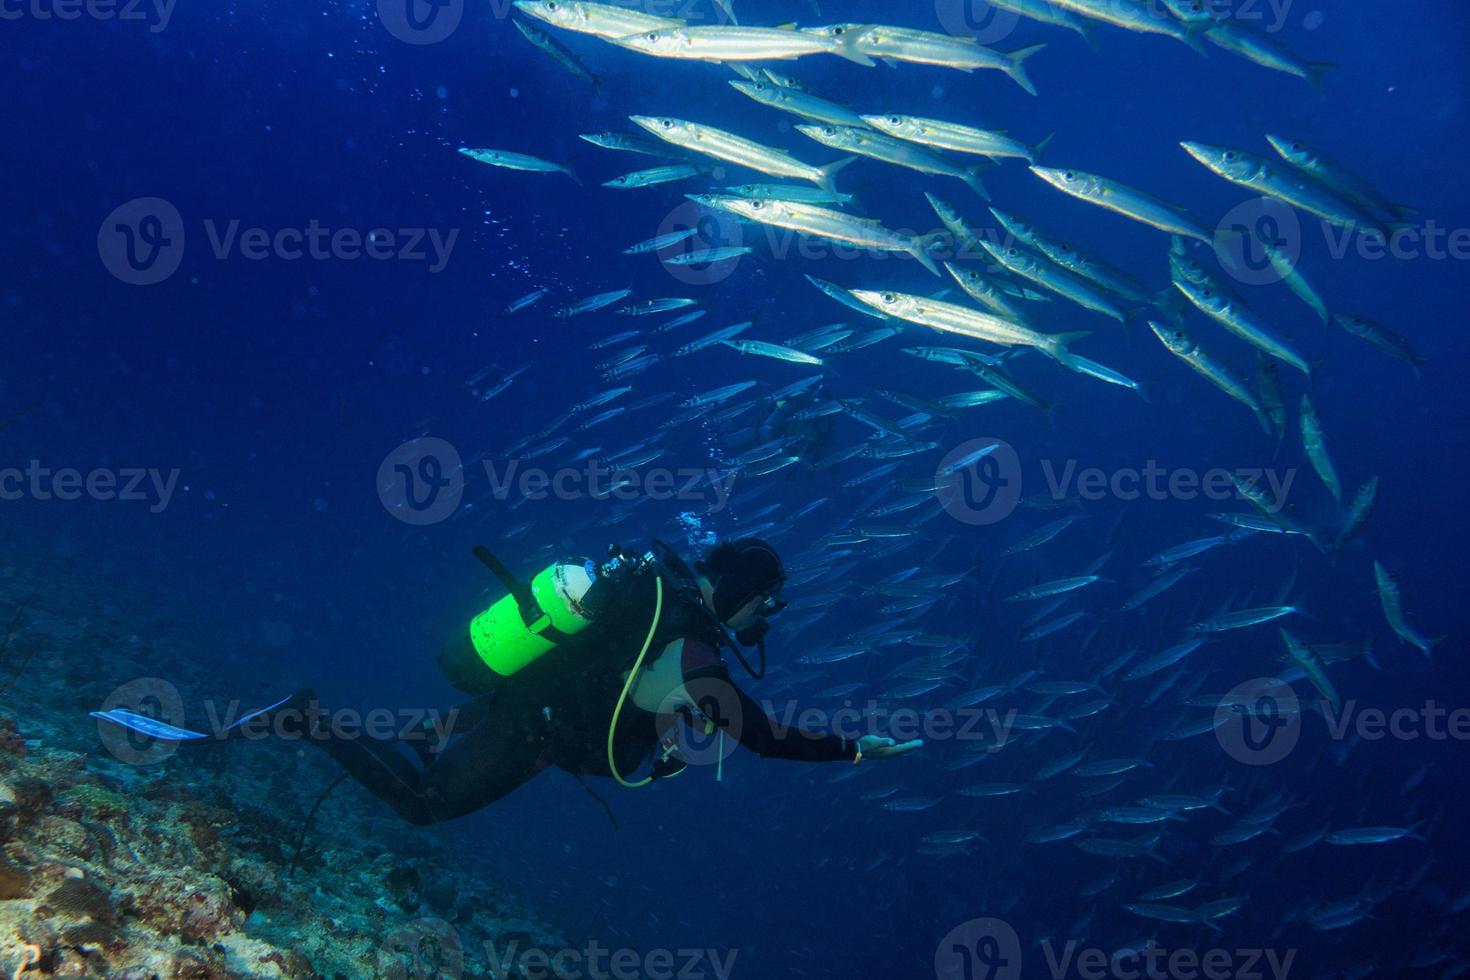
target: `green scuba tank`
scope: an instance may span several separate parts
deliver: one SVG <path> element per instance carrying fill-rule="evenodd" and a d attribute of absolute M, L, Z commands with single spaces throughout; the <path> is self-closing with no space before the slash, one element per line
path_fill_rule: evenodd
<path fill-rule="evenodd" d="M 595 616 L 583 602 L 598 581 L 598 567 L 591 561 L 559 561 L 542 570 L 528 584 L 517 581 L 489 551 L 476 548 L 476 555 L 500 578 L 510 592 L 472 620 L 469 629 L 470 639 L 476 653 L 486 666 L 505 678 L 513 675 L 592 623 Z"/>

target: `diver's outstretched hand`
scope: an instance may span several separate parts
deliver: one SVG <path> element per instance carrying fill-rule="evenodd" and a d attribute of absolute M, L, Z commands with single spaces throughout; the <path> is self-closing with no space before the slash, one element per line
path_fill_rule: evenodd
<path fill-rule="evenodd" d="M 869 735 L 860 738 L 858 742 L 858 749 L 863 758 L 884 759 L 904 755 L 921 747 L 925 744 L 921 738 L 898 744 L 894 739 L 877 736 Z"/>

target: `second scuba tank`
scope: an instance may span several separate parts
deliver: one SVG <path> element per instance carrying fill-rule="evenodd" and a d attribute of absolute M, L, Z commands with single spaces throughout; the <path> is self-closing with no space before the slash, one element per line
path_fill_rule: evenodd
<path fill-rule="evenodd" d="M 517 582 L 487 553 L 477 553 L 512 591 L 471 620 L 469 631 L 471 643 L 484 664 L 500 676 L 509 677 L 591 624 L 594 616 L 583 603 L 587 595 L 598 582 L 598 567 L 591 561 L 563 561 L 552 564 L 533 577 L 529 585 Z"/>

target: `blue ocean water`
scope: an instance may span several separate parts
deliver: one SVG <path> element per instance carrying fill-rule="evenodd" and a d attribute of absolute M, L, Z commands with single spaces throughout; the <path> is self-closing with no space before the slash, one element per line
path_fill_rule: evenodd
<path fill-rule="evenodd" d="M 793 663 L 886 618 L 869 589 L 901 571 L 958 578 L 910 627 L 965 639 L 967 654 L 938 690 L 903 702 L 921 711 L 1035 669 L 1043 680 L 1093 680 L 1124 649 L 1163 650 L 1195 620 L 1285 597 L 1309 611 L 1288 624 L 1309 642 L 1372 641 L 1379 670 L 1357 659 L 1329 668 L 1345 701 L 1386 710 L 1467 707 L 1459 578 L 1463 571 L 1467 226 L 1466 11 L 1446 0 L 1395 9 L 1348 0 L 1331 6 L 1287 3 L 1279 38 L 1306 58 L 1335 62 L 1322 90 L 1222 53 L 1100 27 L 1095 50 L 1074 34 L 1027 22 L 1002 30 L 998 48 L 1049 45 L 1031 61 L 1034 99 L 1001 75 L 805 58 L 782 69 L 864 112 L 901 112 L 981 123 L 1034 142 L 1056 132 L 1043 162 L 1107 175 L 1181 203 L 1211 226 L 1251 196 L 1211 175 L 1177 147 L 1189 138 L 1269 154 L 1267 131 L 1318 145 L 1406 205 L 1430 243 L 1401 258 L 1333 254 L 1336 238 L 1304 219 L 1301 267 L 1333 308 L 1390 324 L 1428 360 L 1420 372 L 1317 318 L 1282 287 L 1238 287 L 1315 365 L 1311 384 L 1282 367 L 1289 413 L 1308 389 L 1322 417 L 1346 495 L 1380 477 L 1373 516 L 1335 563 L 1300 538 L 1262 534 L 1205 554 L 1177 589 L 1134 614 L 1116 607 L 1151 577 L 1143 561 L 1166 547 L 1222 531 L 1205 515 L 1245 504 L 1100 495 L 975 526 L 936 508 L 914 536 L 854 548 L 828 539 L 853 527 L 909 521 L 857 512 L 882 484 L 844 485 L 880 460 L 736 478 L 727 508 L 696 500 L 497 500 L 483 466 L 600 390 L 598 339 L 646 324 L 607 312 L 556 320 L 554 308 L 604 290 L 699 299 L 703 320 L 642 342 L 658 353 L 723 325 L 754 319 L 749 337 L 776 342 L 833 321 L 874 328 L 809 285 L 807 273 L 853 288 L 960 293 L 907 259 L 799 254 L 746 231 L 754 253 L 705 281 L 680 280 L 657 258 L 620 253 L 692 214 L 683 196 L 710 180 L 617 192 L 597 185 L 654 160 L 597 149 L 577 134 L 632 130 L 630 113 L 693 118 L 827 164 L 838 157 L 728 87 L 723 66 L 651 59 L 584 36 L 555 33 L 602 81 L 597 93 L 525 42 L 497 6 L 471 3 L 443 41 L 405 44 L 372 4 L 237 4 L 64 18 L 42 3 L 6 7 L 4 183 L 0 467 L 153 472 L 138 500 L 60 499 L 13 480 L 2 509 L 6 547 L 62 559 L 158 596 L 147 616 L 202 621 L 196 656 L 218 672 L 222 695 L 263 703 L 310 684 L 337 705 L 447 706 L 458 697 L 437 674 L 432 655 L 498 592 L 468 550 L 484 542 L 524 570 L 556 553 L 597 554 L 611 541 L 691 543 L 681 512 L 722 537 L 829 500 L 771 540 L 824 575 L 790 592 L 844 596 L 793 636 L 773 620 L 770 679 L 744 682 L 757 698 L 814 705 L 819 689 L 861 682 L 860 703 L 910 679 L 893 673 L 924 650 L 891 647 L 819 670 Z M 1045 975 L 1042 940 L 1114 949 L 1152 937 L 1167 949 L 1296 949 L 1295 975 L 1453 975 L 1462 965 L 1467 868 L 1455 849 L 1464 739 L 1333 737 L 1315 714 L 1303 718 L 1300 746 L 1274 765 L 1243 765 L 1212 737 L 1160 738 L 1194 709 L 1177 702 L 1283 671 L 1277 623 L 1225 634 L 1183 662 L 1174 689 L 1145 705 L 1156 681 L 1099 681 L 1116 702 L 1100 714 L 953 770 L 967 748 L 943 737 L 902 760 L 821 767 L 732 756 L 719 782 L 706 769 L 634 794 L 604 786 L 621 828 L 566 775 L 550 772 L 458 829 L 568 932 L 612 947 L 734 950 L 739 975 L 804 977 L 929 976 L 951 930 L 994 916 L 1018 932 L 1029 975 Z M 963 411 L 923 434 L 941 447 L 900 461 L 892 480 L 932 478 L 942 454 L 975 438 L 1013 445 L 1026 498 L 1049 495 L 1047 474 L 1075 468 L 1290 471 L 1289 514 L 1312 527 L 1341 521 L 1292 430 L 1278 448 L 1242 408 L 1171 358 L 1140 323 L 1127 330 L 1057 299 L 1041 315 L 1048 329 L 1092 331 L 1076 349 L 1142 382 L 1149 400 L 1027 357 L 1014 373 L 1056 405 L 1050 416 L 1013 400 Z M 1164 288 L 1168 236 L 1061 195 L 1011 160 L 984 176 L 995 204 Z M 675 399 L 585 431 L 539 465 L 594 447 L 616 452 L 655 435 L 689 395 L 751 379 L 766 393 L 811 372 L 718 347 L 653 365 L 624 400 L 672 391 Z M 1031 831 L 1150 794 L 1191 792 L 1225 784 L 1224 808 L 1161 824 L 1160 862 L 1022 842 Z M 874 394 L 880 388 L 930 398 L 983 385 L 899 349 L 963 343 L 912 326 L 900 337 L 828 360 L 826 390 L 894 419 L 910 414 Z M 997 227 L 962 183 L 861 161 L 838 176 L 867 214 L 894 228 L 937 228 L 922 191 L 954 201 L 977 229 Z M 405 441 L 443 438 L 464 460 L 464 499 L 445 520 L 411 525 L 379 467 Z M 116 208 L 159 197 L 180 216 L 179 267 L 160 283 L 140 286 L 98 252 Z M 902 4 L 736 0 L 743 23 L 878 22 L 941 30 L 957 15 L 946 2 Z M 394 258 L 255 256 L 230 230 L 392 231 Z M 1026 781 L 1049 762 L 1086 749 L 1088 759 L 1145 756 L 1151 765 L 1096 801 L 1064 773 L 1017 797 L 965 798 L 964 784 Z M 1105 580 L 1074 600 L 1078 623 L 1034 643 L 1010 593 L 1084 570 L 1106 553 Z M 1188 906 L 1239 895 L 1246 904 L 1214 929 L 1141 917 L 1121 905 L 1173 879 L 1199 879 Z M 669 430 L 658 467 L 716 467 L 734 429 L 703 419 Z M 1313 830 L 1411 825 L 1429 839 L 1285 853 L 1281 844 Z M 1398 575 L 1408 621 L 1439 642 L 1432 663 L 1387 628 L 1374 585 L 1374 559 Z M 455 150 L 490 146 L 571 164 L 582 180 L 480 166 Z M 1192 312 L 1190 331 L 1252 379 L 1256 359 L 1244 345 Z M 1005 546 L 1074 509 L 1086 517 L 1043 548 L 1002 561 Z M 1211 840 L 1273 800 L 1286 807 L 1267 834 L 1234 846 Z M 1314 910 L 1353 899 L 1372 915 L 1344 928 L 1314 928 Z M 883 788 L 939 802 L 920 813 L 892 812 L 863 797 Z M 925 834 L 962 830 L 985 835 L 956 854 L 923 854 Z M 873 430 L 841 416 L 832 445 L 857 445 Z M 1057 703 L 1019 690 L 1001 704 L 1046 715 Z M 553 294 L 512 317 L 505 305 L 541 286 Z M 477 393 L 523 364 L 530 367 L 488 402 Z M 994 25 L 978 10 L 960 13 L 982 34 Z M 1112 826 L 1102 837 L 1132 838 L 1149 827 Z M 724 184 L 766 179 L 732 167 Z"/>

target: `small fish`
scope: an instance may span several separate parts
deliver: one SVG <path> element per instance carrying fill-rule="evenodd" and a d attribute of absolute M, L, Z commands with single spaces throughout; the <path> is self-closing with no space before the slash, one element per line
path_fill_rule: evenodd
<path fill-rule="evenodd" d="M 998 264 L 1015 275 L 1035 283 L 1087 309 L 1104 315 L 1123 323 L 1127 322 L 1127 314 L 1114 299 L 1092 282 L 1016 245 L 981 241 L 980 245 Z"/>
<path fill-rule="evenodd" d="M 550 290 L 546 288 L 541 288 L 531 292 L 512 302 L 505 307 L 502 314 L 507 316 L 520 311 L 534 304 L 549 294 Z"/>
<path fill-rule="evenodd" d="M 591 84 L 596 92 L 601 90 L 601 80 L 587 69 L 575 55 L 554 39 L 528 22 L 518 18 L 512 18 L 512 22 L 525 39 L 544 52 L 571 74 Z"/>
<path fill-rule="evenodd" d="M 727 385 L 699 394 L 690 397 L 679 403 L 680 407 L 690 408 L 723 403 L 733 397 L 755 386 L 759 382 L 753 380 Z"/>
<path fill-rule="evenodd" d="M 1378 347 L 1393 356 L 1411 365 L 1417 377 L 1420 367 L 1427 363 L 1426 359 L 1417 354 L 1406 340 L 1387 327 L 1357 315 L 1339 314 L 1334 317 L 1336 324 L 1349 333 Z"/>
<path fill-rule="evenodd" d="M 1309 460 L 1319 477 L 1337 502 L 1341 503 L 1342 493 L 1339 479 L 1327 448 L 1320 418 L 1308 395 L 1304 394 L 1301 402 L 1300 423 L 1304 447 Z"/>
<path fill-rule="evenodd" d="M 1397 636 L 1404 642 L 1419 648 L 1427 658 L 1432 656 L 1432 649 L 1436 641 L 1431 641 L 1423 637 L 1408 625 L 1403 613 L 1400 592 L 1397 580 L 1381 563 L 1374 560 L 1374 571 L 1381 604 L 1387 621 Z"/>
<path fill-rule="evenodd" d="M 1261 426 L 1268 434 L 1273 431 L 1257 397 L 1247 384 L 1211 355 L 1200 347 L 1195 339 L 1180 327 L 1166 326 L 1155 321 L 1149 321 L 1147 326 L 1169 351 L 1218 388 L 1252 410 Z"/>
<path fill-rule="evenodd" d="M 1289 660 L 1301 668 L 1306 677 L 1321 696 L 1330 706 L 1334 714 L 1341 714 L 1341 700 L 1335 687 L 1327 674 L 1324 666 L 1311 651 L 1295 636 L 1283 628 L 1279 631 L 1287 650 Z"/>
<path fill-rule="evenodd" d="M 994 158 L 1017 158 L 1033 164 L 1050 141 L 1046 139 L 1036 145 L 1026 144 L 1002 132 L 985 130 L 950 122 L 928 118 L 893 114 L 881 115 L 861 116 L 861 122 L 888 135 L 924 145 L 931 148 Z"/>
<path fill-rule="evenodd" d="M 709 172 L 708 168 L 691 164 L 675 164 L 636 171 L 605 181 L 602 186 L 615 189 L 636 189 L 650 187 L 696 177 Z"/>
<path fill-rule="evenodd" d="M 689 307 L 697 304 L 697 300 L 689 298 L 671 297 L 645 300 L 622 307 L 615 311 L 618 315 L 633 316 L 639 316 L 655 314 Z"/>
<path fill-rule="evenodd" d="M 623 254 L 644 254 L 659 251 L 677 244 L 689 238 L 697 232 L 697 228 L 673 232 L 637 243 L 623 250 Z"/>
<path fill-rule="evenodd" d="M 1354 496 L 1332 548 L 1334 555 L 1339 554 L 1348 541 L 1360 530 L 1371 514 L 1376 500 L 1379 479 L 1376 475 L 1360 488 Z"/>
<path fill-rule="evenodd" d="M 874 63 L 858 42 L 858 38 L 849 34 L 829 34 L 780 28 L 750 27 L 714 25 L 668 27 L 608 39 L 619 46 L 657 57 L 727 62 L 786 60 L 821 53 L 832 54 L 871 67 Z"/>
<path fill-rule="evenodd" d="M 1309 175 L 1283 162 L 1277 163 L 1245 151 L 1196 142 L 1186 141 L 1180 144 L 1192 157 L 1223 179 L 1254 192 L 1270 197 L 1318 217 L 1337 227 L 1374 233 L 1387 240 L 1393 236 L 1390 227 L 1355 203 L 1339 195 Z"/>
<path fill-rule="evenodd" d="M 966 71 L 985 69 L 1002 71 L 1029 94 L 1036 95 L 1037 91 L 1026 70 L 1026 62 L 1047 46 L 1041 44 L 1006 53 L 987 48 L 972 39 L 953 35 L 884 25 L 839 24 L 807 29 L 807 32 L 851 41 L 855 50 L 873 58 L 946 67 Z"/>
<path fill-rule="evenodd" d="M 758 223 L 785 229 L 818 238 L 888 252 L 907 252 L 936 276 L 940 275 L 938 268 L 927 253 L 928 241 L 889 230 L 875 220 L 860 218 L 838 211 L 786 201 L 749 199 L 723 195 L 689 195 L 691 200 L 710 208 L 729 212 Z"/>
<path fill-rule="evenodd" d="M 742 353 L 757 355 L 790 362 L 818 365 L 823 363 L 822 359 L 794 349 L 775 344 L 751 340 L 728 340 L 720 342 Z"/>
<path fill-rule="evenodd" d="M 799 132 L 824 145 L 842 152 L 855 154 L 927 174 L 952 177 L 963 181 L 985 201 L 991 198 L 980 177 L 985 165 L 966 167 L 951 162 L 915 144 L 862 127 L 824 125 L 799 125 L 795 127 Z"/>
<path fill-rule="evenodd" d="M 683 25 L 684 20 L 650 15 L 625 6 L 579 0 L 512 0 L 516 9 L 558 27 L 611 40 L 642 32 L 654 31 Z"/>
<path fill-rule="evenodd" d="M 632 289 L 621 289 L 594 295 L 575 302 L 553 313 L 554 318 L 569 318 L 602 309 L 632 294 Z"/>
<path fill-rule="evenodd" d="M 580 139 L 599 147 L 612 150 L 665 158 L 676 155 L 666 144 L 658 143 L 638 135 L 609 131 L 578 135 Z"/>
<path fill-rule="evenodd" d="M 1188 627 L 1189 632 L 1202 633 L 1217 633 L 1257 625 L 1299 612 L 1296 606 L 1274 606 L 1241 610 L 1198 623 Z"/>
<path fill-rule="evenodd" d="M 1095 175 L 1068 169 L 1045 168 L 1032 165 L 1031 172 L 1068 195 L 1115 212 L 1152 227 L 1178 235 L 1210 243 L 1213 239 L 1199 222 L 1180 208 L 1127 185 Z"/>
<path fill-rule="evenodd" d="M 458 152 L 478 162 L 501 168 L 532 172 L 561 172 L 578 183 L 582 182 L 569 167 L 529 155 L 496 149 L 476 149 L 461 147 Z"/>
<path fill-rule="evenodd" d="M 666 142 L 708 156 L 774 176 L 810 181 L 826 192 L 836 195 L 833 177 L 843 167 L 852 162 L 851 158 L 823 167 L 804 164 L 784 151 L 768 147 L 728 132 L 689 121 L 666 117 L 630 116 L 631 121 Z"/>
<path fill-rule="evenodd" d="M 1386 843 L 1405 839 L 1426 840 L 1415 828 L 1383 827 L 1365 827 L 1332 832 L 1325 837 L 1326 842 L 1338 845 L 1357 845 Z"/>
<path fill-rule="evenodd" d="M 770 82 L 734 80 L 728 83 L 734 88 L 759 103 L 809 119 L 831 124 L 849 126 L 864 126 L 863 118 L 846 107 L 811 94 L 783 87 Z"/>
<path fill-rule="evenodd" d="M 1021 591 L 1007 597 L 1007 601 L 1028 601 L 1057 595 L 1077 590 L 1102 580 L 1099 575 L 1083 575 L 1043 583 Z"/>
<path fill-rule="evenodd" d="M 665 259 L 666 264 L 680 266 L 702 264 L 713 264 L 737 259 L 752 253 L 753 248 L 742 246 L 722 246 L 712 248 L 695 250 Z"/>
<path fill-rule="evenodd" d="M 1362 206 L 1375 212 L 1399 219 L 1410 217 L 1415 209 L 1390 202 L 1369 182 L 1322 152 L 1296 140 L 1268 134 L 1266 138 L 1282 159 L 1313 176 L 1323 183 L 1352 198 Z"/>

